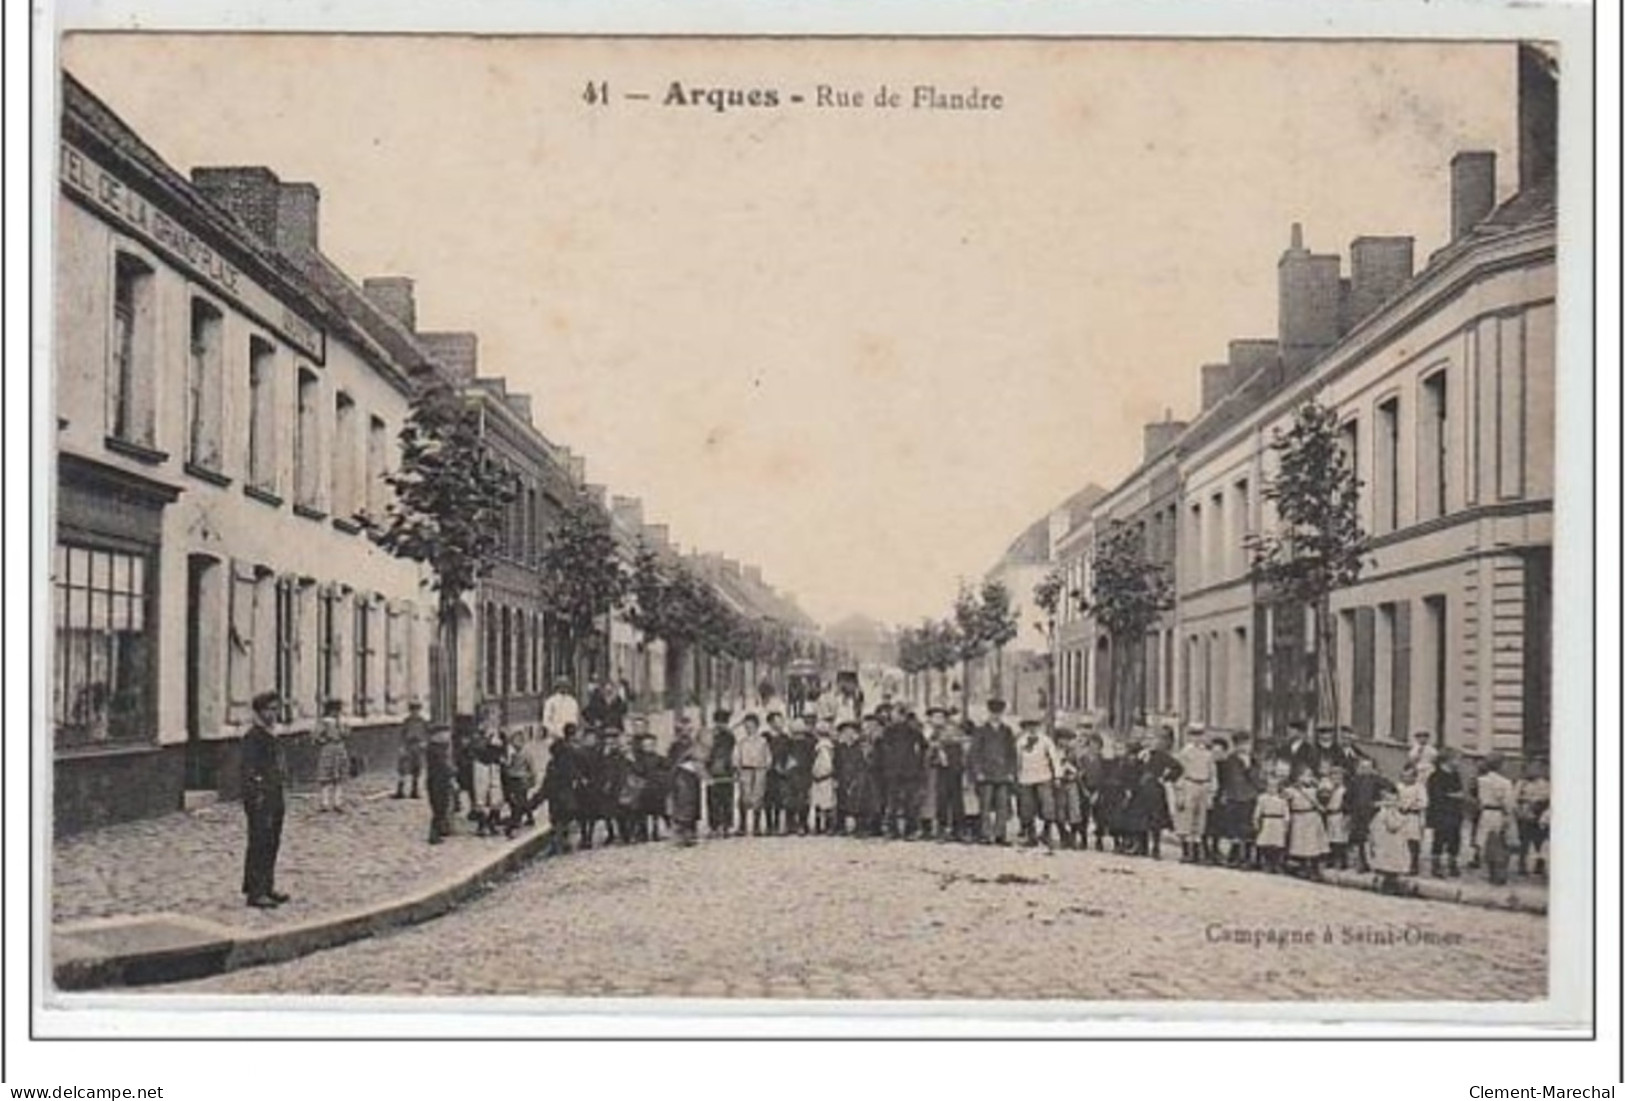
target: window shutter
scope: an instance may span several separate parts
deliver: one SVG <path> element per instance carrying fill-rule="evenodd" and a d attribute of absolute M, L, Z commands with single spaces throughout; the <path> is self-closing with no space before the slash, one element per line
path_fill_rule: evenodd
<path fill-rule="evenodd" d="M 313 579 L 303 578 L 298 580 L 294 598 L 293 658 L 295 693 L 295 715 L 301 718 L 315 717 L 317 710 L 315 705 L 317 692 L 316 663 L 319 659 L 319 644 L 315 634 L 319 617 L 317 613 L 318 588 Z"/>
<path fill-rule="evenodd" d="M 1409 600 L 1399 602 L 1394 606 L 1392 674 L 1392 730 L 1395 738 L 1408 743 L 1410 735 L 1411 638 L 1411 604 Z M 1444 731 L 1433 731 L 1435 745 L 1443 745 Z"/>
<path fill-rule="evenodd" d="M 251 715 L 251 702 L 254 692 L 255 607 L 257 584 L 257 572 L 252 564 L 234 560 L 231 566 L 230 604 L 227 655 L 228 703 L 228 721 L 234 723 L 247 722 Z"/>
<path fill-rule="evenodd" d="M 401 602 L 391 602 L 387 605 L 386 640 L 385 707 L 389 713 L 397 713 L 401 708 L 401 700 L 404 683 L 404 670 L 403 661 L 405 641 L 405 622 Z"/>
<path fill-rule="evenodd" d="M 1370 606 L 1355 609 L 1354 622 L 1353 682 L 1352 719 L 1356 735 L 1369 740 L 1374 734 L 1375 706 L 1375 612 Z"/>

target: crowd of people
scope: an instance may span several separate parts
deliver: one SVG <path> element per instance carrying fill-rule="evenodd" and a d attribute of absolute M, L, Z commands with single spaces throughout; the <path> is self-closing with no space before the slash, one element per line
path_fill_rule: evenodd
<path fill-rule="evenodd" d="M 1552 794 L 1545 762 L 1526 759 L 1515 781 L 1493 753 L 1468 770 L 1459 754 L 1417 731 L 1396 777 L 1390 778 L 1337 727 L 1289 723 L 1286 739 L 1255 745 L 1252 737 L 1188 727 L 1177 747 L 1173 728 L 1136 729 L 1122 735 L 1050 725 L 1036 718 L 1007 719 L 1004 700 L 988 699 L 985 720 L 973 721 L 947 706 L 915 708 L 888 699 L 867 712 L 857 692 L 835 692 L 803 699 L 787 714 L 765 690 L 759 710 L 738 715 L 720 708 L 702 728 L 681 712 L 664 750 L 622 685 L 593 690 L 580 706 L 565 681 L 543 703 L 539 736 L 504 725 L 493 707 L 470 729 L 433 728 L 414 701 L 402 729 L 395 799 L 429 798 L 431 845 L 443 842 L 463 812 L 477 835 L 512 837 L 547 807 L 554 851 L 659 841 L 664 829 L 682 845 L 743 836 L 840 836 L 1093 850 L 1159 859 L 1169 834 L 1178 841 L 1181 861 L 1319 879 L 1327 867 L 1377 873 L 1390 891 L 1412 876 L 1459 877 L 1462 866 L 1483 866 L 1492 884 L 1512 875 L 1546 877 Z M 272 734 L 281 702 L 273 692 L 254 699 L 255 720 L 244 742 L 242 784 L 250 834 L 242 889 L 251 906 L 270 907 L 287 900 L 273 880 L 287 773 L 282 745 Z M 330 701 L 315 727 L 319 811 L 344 812 L 344 784 L 354 769 L 340 703 Z"/>
<path fill-rule="evenodd" d="M 742 836 L 848 836 L 1111 851 L 1158 860 L 1171 833 L 1184 861 L 1320 879 L 1326 867 L 1377 873 L 1390 890 L 1405 876 L 1430 875 L 1459 876 L 1465 841 L 1468 867 L 1483 864 L 1492 883 L 1513 874 L 1544 876 L 1552 790 L 1542 761 L 1525 761 L 1519 780 L 1508 779 L 1499 756 L 1486 756 L 1466 778 L 1457 754 L 1417 732 L 1398 777 L 1388 778 L 1335 727 L 1292 723 L 1284 740 L 1257 746 L 1249 736 L 1188 728 L 1176 749 L 1173 728 L 1137 729 L 1123 736 L 1007 718 L 1004 700 L 987 700 L 985 721 L 968 721 L 951 707 L 914 708 L 887 700 L 865 714 L 847 696 L 809 700 L 789 715 L 768 697 L 757 712 L 716 710 L 703 728 L 681 713 L 663 751 L 644 717 L 625 708 L 579 707 L 562 684 L 543 708 L 541 742 L 502 727 L 492 711 L 466 738 L 433 731 L 415 713 L 403 740 L 400 797 L 416 797 L 419 768 L 427 777 L 433 844 L 450 834 L 452 816 L 464 810 L 480 835 L 512 837 L 547 806 L 556 851 L 661 840 L 663 827 L 680 844 Z"/>

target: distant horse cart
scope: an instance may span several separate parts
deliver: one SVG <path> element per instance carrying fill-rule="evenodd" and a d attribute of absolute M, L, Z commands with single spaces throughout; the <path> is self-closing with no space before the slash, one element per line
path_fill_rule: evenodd
<path fill-rule="evenodd" d="M 804 714 L 809 703 L 817 700 L 823 691 L 821 670 L 815 662 L 803 659 L 790 663 L 787 672 L 787 694 L 790 713 L 794 716 L 800 716 Z"/>

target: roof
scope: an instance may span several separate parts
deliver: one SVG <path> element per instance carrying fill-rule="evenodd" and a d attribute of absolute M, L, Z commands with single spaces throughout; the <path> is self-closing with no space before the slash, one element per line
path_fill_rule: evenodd
<path fill-rule="evenodd" d="M 185 219 L 189 227 L 207 238 L 277 296 L 287 300 L 357 350 L 401 389 L 410 385 L 398 368 L 412 362 L 401 358 L 400 350 L 374 338 L 374 326 L 360 324 L 376 309 L 343 292 L 348 279 L 322 257 L 320 266 L 295 262 L 263 240 L 235 216 L 210 200 L 133 131 L 114 111 L 65 69 L 62 73 L 62 137 L 92 145 L 131 172 L 138 190 Z"/>

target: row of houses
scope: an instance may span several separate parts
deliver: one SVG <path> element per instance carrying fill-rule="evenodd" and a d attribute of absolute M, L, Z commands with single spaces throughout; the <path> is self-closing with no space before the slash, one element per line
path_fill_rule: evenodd
<path fill-rule="evenodd" d="M 818 627 L 749 565 L 678 550 L 665 526 L 645 523 L 641 503 L 588 483 L 584 460 L 537 429 L 532 398 L 481 370 L 477 334 L 419 329 L 413 280 L 396 276 L 354 280 L 320 251 L 320 191 L 259 166 L 174 169 L 78 80 L 63 74 L 55 257 L 55 525 L 50 574 L 54 637 L 49 667 L 55 827 L 63 833 L 235 794 L 236 753 L 255 693 L 276 689 L 291 733 L 309 730 L 326 700 L 342 700 L 362 757 L 391 761 L 400 724 L 414 700 L 446 722 L 494 704 L 511 726 L 534 726 L 551 681 L 573 671 L 570 631 L 551 614 L 542 588 L 542 551 L 568 502 L 584 491 L 605 510 L 628 561 L 643 543 L 692 564 L 741 616 L 783 624 L 811 645 Z M 373 539 L 390 503 L 386 476 L 399 462 L 398 434 L 421 386 L 450 381 L 478 411 L 489 455 L 515 473 L 520 489 L 504 520 L 500 560 L 460 608 L 456 677 L 448 677 L 438 643 L 437 598 L 425 568 L 386 553 Z M 618 618 L 604 624 L 593 678 L 623 681 L 647 707 L 690 700 L 701 678 L 722 675 L 697 660 L 688 669 Z M 311 767 L 309 748 L 292 738 L 295 771 Z"/>
<path fill-rule="evenodd" d="M 1278 329 L 1273 337 L 1233 340 L 1223 358 L 1200 368 L 1201 407 L 1193 417 L 1146 424 L 1141 465 L 1079 509 L 1076 497 L 1034 528 L 1045 536 L 1042 571 L 1059 570 L 1066 594 L 1051 630 L 1029 637 L 1024 650 L 1053 663 L 1053 702 L 1062 716 L 1106 718 L 1115 661 L 1133 663 L 1134 722 L 1252 731 L 1269 738 L 1318 712 L 1314 610 L 1281 601 L 1252 580 L 1248 538 L 1276 522 L 1264 490 L 1275 471 L 1271 441 L 1309 398 L 1336 411 L 1346 455 L 1360 479 L 1359 510 L 1371 553 L 1358 582 L 1336 592 L 1331 603 L 1338 720 L 1373 747 L 1402 746 L 1420 729 L 1471 753 L 1545 754 L 1549 744 L 1556 353 L 1556 73 L 1543 52 L 1520 48 L 1517 188 L 1498 204 L 1494 153 L 1460 152 L 1450 162 L 1451 239 L 1416 271 L 1410 237 L 1362 236 L 1349 243 L 1348 259 L 1310 249 L 1298 224 L 1278 262 Z M 1172 604 L 1141 640 L 1110 639 L 1089 612 L 1094 550 L 1108 526 L 1122 523 L 1137 531 L 1147 560 L 1161 565 L 1172 584 Z"/>

